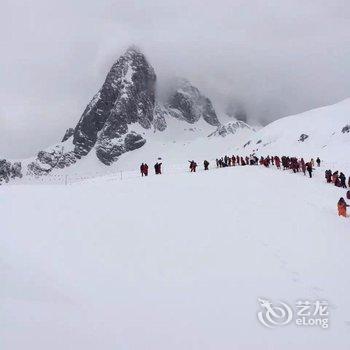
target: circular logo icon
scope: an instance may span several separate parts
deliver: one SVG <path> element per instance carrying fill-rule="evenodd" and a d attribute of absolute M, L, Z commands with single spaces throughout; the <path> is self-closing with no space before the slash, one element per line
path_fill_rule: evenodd
<path fill-rule="evenodd" d="M 290 306 L 285 303 L 280 301 L 277 305 L 273 305 L 269 300 L 261 299 L 263 298 L 258 298 L 258 302 L 262 309 L 258 314 L 258 318 L 261 323 L 265 326 L 269 328 L 273 328 L 277 326 L 281 326 L 286 325 L 292 321 L 293 316 L 293 312 Z"/>

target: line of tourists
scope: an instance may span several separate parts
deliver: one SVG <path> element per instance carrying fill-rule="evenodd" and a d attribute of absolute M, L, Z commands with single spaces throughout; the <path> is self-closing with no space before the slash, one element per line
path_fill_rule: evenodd
<path fill-rule="evenodd" d="M 265 167 L 276 166 L 277 169 L 292 170 L 294 174 L 301 172 L 305 175 L 308 174 L 309 178 L 312 178 L 314 170 L 321 165 L 321 161 L 318 156 L 315 161 L 312 157 L 309 161 L 305 161 L 301 156 L 301 158 L 286 156 L 279 157 L 279 156 L 256 157 L 255 155 L 245 156 L 234 155 L 230 156 L 226 155 L 216 159 L 216 167 L 221 168 L 235 166 L 260 165 Z M 345 188 L 350 187 L 350 176 L 346 184 L 346 176 L 341 172 L 337 171 L 333 172 L 329 169 L 325 171 L 325 176 L 327 183 L 333 183 L 336 187 Z M 347 209 L 350 205 L 348 205 L 343 197 L 341 197 L 338 202 L 337 207 L 339 216 L 347 217 Z M 141 176 L 148 176 L 148 166 L 146 163 L 142 163 L 140 167 Z M 189 160 L 189 170 L 194 173 L 196 172 L 198 165 L 194 160 Z M 162 163 L 157 162 L 154 166 L 155 174 L 157 175 L 162 173 L 161 167 Z M 204 160 L 203 165 L 205 171 L 209 170 L 210 161 Z M 350 201 L 350 190 L 348 190 L 345 197 Z"/>

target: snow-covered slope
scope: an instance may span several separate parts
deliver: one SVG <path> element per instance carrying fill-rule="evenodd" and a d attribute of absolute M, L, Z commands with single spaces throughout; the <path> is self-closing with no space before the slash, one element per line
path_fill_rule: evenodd
<path fill-rule="evenodd" d="M 322 159 L 341 167 L 350 172 L 350 158 L 349 154 L 350 146 L 350 98 L 336 104 L 319 108 L 296 115 L 283 118 L 272 123 L 261 129 L 250 138 L 242 149 L 246 153 L 255 153 L 263 155 L 274 154 L 296 156 L 303 156 L 308 159 L 312 157 L 314 158 L 318 156 Z"/>
<path fill-rule="evenodd" d="M 200 120 L 194 124 L 189 124 L 173 117 L 167 121 L 167 128 L 162 132 L 156 132 L 153 130 L 144 130 L 134 123 L 130 128 L 148 140 L 144 146 L 132 152 L 125 153 L 119 157 L 118 161 L 108 166 L 105 165 L 98 160 L 94 153 L 90 153 L 75 164 L 64 169 L 57 169 L 52 171 L 52 175 L 66 174 L 74 181 L 75 178 L 100 176 L 107 173 L 114 173 L 120 171 L 126 171 L 137 170 L 142 162 L 146 162 L 151 166 L 160 159 L 163 164 L 164 169 L 169 168 L 178 167 L 182 168 L 188 164 L 188 160 L 195 159 L 198 163 L 202 163 L 206 159 L 213 163 L 215 159 L 226 154 L 230 154 L 250 137 L 254 132 L 251 128 L 247 127 L 238 128 L 234 134 L 230 134 L 226 137 L 216 136 L 208 136 L 212 133 L 218 130 L 204 121 Z M 69 139 L 64 145 L 69 149 Z M 26 178 L 16 182 L 26 181 Z"/>
<path fill-rule="evenodd" d="M 349 329 L 350 315 L 349 292 L 350 241 L 349 220 L 337 218 L 336 203 L 344 191 L 321 182 L 324 174 L 316 170 L 314 179 L 262 167 L 231 167 L 192 174 L 184 172 L 144 178 L 121 180 L 113 177 L 70 186 L 0 186 L 1 235 L 0 254 L 0 345 L 1 350 L 86 350 L 145 349 L 162 350 L 197 349 L 203 350 L 262 349 L 287 349 L 349 350 L 350 346 Z M 329 302 L 329 328 L 290 325 L 270 330 L 259 323 L 256 315 L 261 309 L 258 301 L 260 297 L 276 302 L 282 300 L 295 307 L 297 300 L 325 300 Z"/>

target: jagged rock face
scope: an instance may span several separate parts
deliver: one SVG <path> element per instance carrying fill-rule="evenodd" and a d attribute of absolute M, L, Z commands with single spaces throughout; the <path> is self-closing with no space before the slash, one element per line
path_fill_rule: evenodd
<path fill-rule="evenodd" d="M 184 120 L 192 124 L 196 122 L 201 118 L 211 125 L 219 127 L 220 123 L 210 100 L 206 97 L 202 95 L 198 89 L 185 80 L 179 80 L 178 86 L 173 94 L 169 97 L 167 105 L 170 111 L 170 113 L 173 117 Z"/>
<path fill-rule="evenodd" d="M 153 121 L 154 129 L 160 131 L 164 131 L 167 127 L 165 116 L 170 115 L 168 109 L 162 105 L 161 105 L 157 103 L 154 110 L 154 119 Z"/>
<path fill-rule="evenodd" d="M 65 142 L 66 141 L 71 137 L 74 135 L 74 129 L 72 128 L 68 128 L 70 129 L 67 129 L 65 134 L 64 137 L 63 137 L 61 142 Z"/>
<path fill-rule="evenodd" d="M 119 58 L 110 71 L 100 91 L 97 93 L 84 112 L 74 132 L 74 138 L 75 152 L 80 155 L 86 155 L 96 143 L 96 154 L 103 163 L 109 164 L 116 160 L 118 156 L 131 147 L 124 144 L 126 139 L 130 140 L 135 138 L 135 134 L 125 137 L 129 130 L 128 125 L 138 122 L 143 128 L 147 129 L 151 128 L 153 119 L 153 113 L 155 105 L 155 88 L 156 76 L 153 69 L 148 63 L 144 55 L 137 50 L 132 48 Z M 135 143 L 134 147 L 141 145 L 146 141 Z M 142 136 L 138 136 L 138 141 Z"/>
<path fill-rule="evenodd" d="M 17 162 L 13 163 L 13 164 L 5 159 L 1 160 L 0 161 L 0 184 L 4 182 L 8 183 L 10 179 L 18 178 L 22 178 L 22 166 L 21 162 Z"/>
<path fill-rule="evenodd" d="M 230 122 L 224 125 L 222 125 L 218 126 L 217 130 L 211 134 L 210 133 L 209 137 L 214 136 L 220 136 L 225 137 L 230 134 L 234 135 L 238 130 L 243 129 L 248 129 L 253 131 L 255 130 L 245 123 L 241 121 L 237 121 L 235 122 Z"/>
<path fill-rule="evenodd" d="M 55 168 L 62 168 L 66 167 L 75 163 L 79 158 L 74 151 L 65 152 L 64 144 L 54 146 L 51 150 L 41 151 L 37 154 L 36 160 L 28 164 L 28 174 L 37 176 L 41 175 L 45 175 L 51 172 Z"/>

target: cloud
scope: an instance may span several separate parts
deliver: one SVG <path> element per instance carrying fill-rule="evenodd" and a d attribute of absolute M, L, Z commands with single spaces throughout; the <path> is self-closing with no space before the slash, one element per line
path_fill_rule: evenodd
<path fill-rule="evenodd" d="M 2 44 L 0 59 L 0 125 L 2 132 L 0 143 L 0 154 L 9 157 L 25 157 L 61 139 L 66 128 L 75 125 L 86 105 L 101 85 L 111 65 L 127 46 L 133 43 L 141 47 L 156 70 L 160 89 L 165 88 L 167 79 L 174 75 L 187 77 L 210 97 L 218 111 L 223 111 L 229 100 L 239 101 L 247 110 L 251 120 L 271 120 L 322 105 L 333 103 L 350 96 L 350 28 L 349 24 L 350 2 L 343 0 L 314 0 L 310 2 L 295 0 L 283 0 L 217 1 L 206 4 L 202 1 L 190 0 L 184 1 L 86 0 L 34 1 L 24 0 L 20 2 L 5 0 L 0 15 L 0 37 Z"/>

